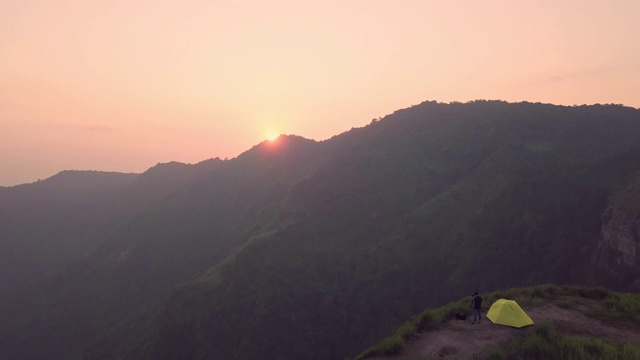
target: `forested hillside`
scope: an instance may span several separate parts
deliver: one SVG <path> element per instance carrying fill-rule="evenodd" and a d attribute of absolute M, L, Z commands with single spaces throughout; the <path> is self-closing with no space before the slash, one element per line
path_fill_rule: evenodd
<path fill-rule="evenodd" d="M 640 110 L 614 105 L 568 107 L 540 104 L 478 101 L 464 104 L 422 103 L 319 143 L 291 135 L 260 144 L 231 160 L 212 159 L 195 165 L 162 164 L 140 175 L 91 173 L 93 181 L 80 178 L 88 174 L 68 172 L 37 183 L 0 189 L 0 255 L 0 268 L 13 275 L 1 277 L 2 316 L 8 320 L 0 333 L 0 347 L 11 359 L 117 359 L 343 359 L 375 343 L 406 318 L 428 306 L 444 303 L 473 291 L 545 283 L 602 285 L 629 290 L 638 285 L 628 281 L 639 269 L 632 247 L 640 244 L 621 219 L 638 219 L 633 200 L 640 166 Z"/>

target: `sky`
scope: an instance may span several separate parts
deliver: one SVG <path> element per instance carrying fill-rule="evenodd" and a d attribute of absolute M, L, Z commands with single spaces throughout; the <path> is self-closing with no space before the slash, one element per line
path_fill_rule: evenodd
<path fill-rule="evenodd" d="M 615 103 L 640 108 L 640 0 L 503 0 L 436 0 L 147 0 L 1 0 L 0 5 L 0 187 L 36 181 L 68 169 L 141 172 L 158 163 L 172 161 L 194 163 L 214 157 L 233 158 L 273 134 L 294 134 L 321 141 L 399 109 L 430 100 L 445 102 L 484 99 L 570 104 Z"/>

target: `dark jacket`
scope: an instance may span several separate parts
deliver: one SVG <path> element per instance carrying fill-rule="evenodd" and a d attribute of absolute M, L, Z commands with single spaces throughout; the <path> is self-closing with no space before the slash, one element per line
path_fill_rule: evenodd
<path fill-rule="evenodd" d="M 481 310 L 481 307 L 483 299 L 480 295 L 476 295 L 472 298 L 473 306 L 474 304 L 474 309 L 479 310 Z"/>

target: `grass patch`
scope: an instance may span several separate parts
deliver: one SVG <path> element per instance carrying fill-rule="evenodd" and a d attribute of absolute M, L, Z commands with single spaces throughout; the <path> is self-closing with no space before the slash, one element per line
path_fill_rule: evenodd
<path fill-rule="evenodd" d="M 495 348 L 491 348 L 488 352 L 488 356 L 487 356 L 489 360 L 506 360 L 507 356 L 503 349 L 496 347 Z"/>
<path fill-rule="evenodd" d="M 568 309 L 575 309 L 586 304 L 585 301 L 580 298 L 572 297 L 568 298 L 563 298 L 556 301 L 555 300 L 555 305 L 556 305 L 561 308 Z"/>
<path fill-rule="evenodd" d="M 602 298 L 600 301 L 589 303 L 587 304 L 588 314 L 605 322 L 621 324 L 631 328 L 640 329 L 640 295 L 636 294 L 627 294 L 610 292 L 607 297 Z"/>
<path fill-rule="evenodd" d="M 576 291 L 580 297 L 595 300 L 602 300 L 610 296 L 612 294 L 609 290 L 601 288 L 589 288 L 577 287 Z"/>
<path fill-rule="evenodd" d="M 398 354 L 401 350 L 404 342 L 401 338 L 395 337 L 391 337 L 386 339 L 381 342 L 380 352 L 385 355 L 394 355 Z"/>
<path fill-rule="evenodd" d="M 609 312 L 616 317 L 621 318 L 628 319 L 634 322 L 640 322 L 640 296 L 629 294 L 614 294 L 604 300 L 604 304 Z"/>
<path fill-rule="evenodd" d="M 566 335 L 558 331 L 548 324 L 536 324 L 532 332 L 506 346 L 503 358 L 516 358 L 525 360 L 532 359 L 582 359 L 586 360 L 605 359 L 640 359 L 640 344 L 626 343 L 611 341 L 607 341 L 597 338 Z"/>

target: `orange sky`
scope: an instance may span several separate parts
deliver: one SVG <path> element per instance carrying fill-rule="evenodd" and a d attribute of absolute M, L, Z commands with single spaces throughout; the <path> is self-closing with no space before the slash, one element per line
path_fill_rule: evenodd
<path fill-rule="evenodd" d="M 562 0 L 447 1 L 359 0 L 273 0 L 137 0 L 1 0 L 0 11 L 0 185 L 13 185 L 48 177 L 64 169 L 87 169 L 138 173 L 159 162 L 178 161 L 191 163 L 214 157 L 234 157 L 267 137 L 270 132 L 294 134 L 318 140 L 370 123 L 371 119 L 426 100 L 463 101 L 478 99 L 524 100 L 564 104 L 619 103 L 640 108 L 640 1 Z"/>

